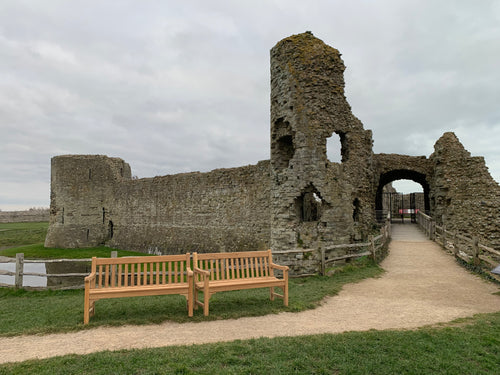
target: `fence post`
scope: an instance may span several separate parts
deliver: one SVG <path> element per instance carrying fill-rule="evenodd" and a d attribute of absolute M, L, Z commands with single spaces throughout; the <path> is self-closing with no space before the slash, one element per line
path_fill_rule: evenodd
<path fill-rule="evenodd" d="M 111 251 L 111 258 L 117 258 L 117 252 L 118 251 L 115 250 Z"/>
<path fill-rule="evenodd" d="M 477 266 L 480 264 L 480 260 L 479 255 L 480 252 L 478 242 L 479 242 L 477 237 L 473 237 L 473 264 Z"/>
<path fill-rule="evenodd" d="M 430 222 L 429 239 L 433 241 L 435 240 L 435 236 L 436 224 L 434 220 L 432 219 L 431 218 Z"/>
<path fill-rule="evenodd" d="M 22 288 L 23 284 L 24 263 L 24 253 L 17 253 L 16 256 L 16 260 L 15 281 L 15 288 L 17 289 Z"/>
<path fill-rule="evenodd" d="M 459 251 L 459 242 L 458 233 L 459 235 L 458 229 L 454 231 L 453 240 L 453 245 L 457 250 L 457 254 Z"/>
<path fill-rule="evenodd" d="M 325 266 L 326 261 L 325 256 L 325 249 L 321 248 L 320 251 L 321 258 L 321 262 L 320 267 L 321 267 L 320 271 L 320 275 L 325 275 L 325 271 L 326 265 Z"/>
<path fill-rule="evenodd" d="M 375 236 L 371 235 L 370 238 L 371 247 L 372 257 L 375 262 L 376 262 L 376 251 L 374 237 Z"/>
<path fill-rule="evenodd" d="M 446 225 L 443 223 L 442 235 L 443 247 L 446 248 L 447 240 L 446 229 Z"/>

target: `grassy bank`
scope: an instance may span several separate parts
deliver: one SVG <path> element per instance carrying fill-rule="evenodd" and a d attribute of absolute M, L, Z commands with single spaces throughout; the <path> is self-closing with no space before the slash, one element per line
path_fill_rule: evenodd
<path fill-rule="evenodd" d="M 80 249 L 71 249 L 45 248 L 44 243 L 49 223 L 47 222 L 40 222 L 36 223 L 0 223 L 0 256 L 15 257 L 16 253 L 24 253 L 25 259 L 59 259 L 63 258 L 74 259 L 80 259 L 91 258 L 92 256 L 103 257 L 109 257 L 112 250 L 111 248 L 104 246 Z M 142 253 L 118 250 L 118 256 L 146 255 Z"/>
<path fill-rule="evenodd" d="M 45 360 L 40 360 L 0 366 L 0 374 L 142 374 L 353 374 L 497 374 L 500 361 L 500 313 L 482 315 L 441 328 L 425 328 L 413 331 L 376 331 L 266 339 L 259 339 L 213 344 L 98 353 L 82 356 L 71 355 Z"/>
<path fill-rule="evenodd" d="M 33 223 L 0 223 L 0 248 L 10 246 L 16 246 L 40 243 L 44 243 L 49 223 L 47 222 L 35 222 Z"/>
<path fill-rule="evenodd" d="M 0 255 L 10 257 L 15 257 L 16 253 L 24 253 L 25 259 L 83 259 L 92 258 L 93 256 L 100 257 L 110 257 L 111 251 L 116 250 L 119 257 L 124 256 L 133 256 L 137 255 L 141 256 L 148 255 L 143 253 L 137 252 L 113 249 L 106 246 L 101 246 L 89 248 L 66 249 L 54 248 L 45 248 L 42 242 L 36 244 L 12 247 L 0 251 Z"/>

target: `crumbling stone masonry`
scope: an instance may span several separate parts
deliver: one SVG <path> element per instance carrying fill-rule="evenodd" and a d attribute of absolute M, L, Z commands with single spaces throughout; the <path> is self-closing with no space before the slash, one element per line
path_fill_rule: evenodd
<path fill-rule="evenodd" d="M 281 40 L 271 51 L 271 159 L 254 165 L 202 173 L 198 172 L 132 180 L 130 166 L 121 159 L 102 156 L 70 155 L 53 157 L 52 162 L 51 199 L 51 220 L 45 246 L 66 247 L 81 247 L 102 244 L 120 248 L 163 253 L 252 250 L 271 248 L 276 252 L 298 248 L 320 249 L 333 244 L 364 242 L 377 227 L 377 212 L 383 210 L 383 186 L 399 179 L 410 179 L 423 185 L 426 211 L 449 226 L 468 233 L 473 232 L 481 236 L 486 243 L 500 246 L 500 187 L 489 174 L 482 158 L 472 158 L 452 133 L 447 133 L 436 143 L 435 151 L 429 158 L 390 154 L 373 154 L 372 135 L 353 114 L 344 94 L 344 64 L 338 51 L 307 32 Z M 327 139 L 337 136 L 341 144 L 341 162 L 329 161 L 327 155 Z M 306 260 L 293 260 L 295 273 L 300 273 L 300 264 Z"/>

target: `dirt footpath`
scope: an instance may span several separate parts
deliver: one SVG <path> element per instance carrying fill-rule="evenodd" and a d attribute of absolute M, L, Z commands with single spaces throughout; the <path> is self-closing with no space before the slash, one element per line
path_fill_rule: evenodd
<path fill-rule="evenodd" d="M 263 337 L 290 336 L 323 333 L 335 333 L 354 331 L 415 328 L 431 324 L 450 321 L 460 317 L 467 317 L 480 313 L 500 311 L 500 296 L 492 294 L 500 290 L 497 285 L 483 281 L 457 265 L 453 257 L 447 254 L 437 245 L 425 239 L 414 225 L 394 225 L 389 255 L 381 265 L 387 272 L 381 277 L 345 286 L 338 296 L 327 298 L 319 308 L 301 313 L 288 313 L 230 320 L 183 324 L 167 322 L 159 325 L 98 328 L 74 333 L 0 338 L 0 363 L 19 361 L 36 358 L 43 358 L 73 353 L 84 354 L 98 351 L 206 343 Z"/>

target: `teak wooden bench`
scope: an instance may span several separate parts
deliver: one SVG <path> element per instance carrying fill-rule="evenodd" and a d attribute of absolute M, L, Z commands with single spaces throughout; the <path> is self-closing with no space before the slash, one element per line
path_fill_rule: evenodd
<path fill-rule="evenodd" d="M 235 290 L 269 287 L 271 301 L 276 296 L 282 298 L 285 306 L 288 306 L 288 267 L 277 265 L 273 263 L 271 250 L 259 251 L 224 253 L 193 253 L 194 289 L 194 298 L 195 308 L 203 305 L 205 317 L 209 315 L 209 302 L 210 296 L 217 292 Z M 274 270 L 280 270 L 284 273 L 282 279 L 275 277 Z M 279 294 L 274 291 L 275 286 L 281 288 L 284 294 Z M 198 292 L 203 291 L 203 302 L 198 300 Z"/>
<path fill-rule="evenodd" d="M 188 316 L 193 316 L 193 289 L 194 285 L 193 272 L 190 266 L 190 253 L 181 255 L 142 256 L 115 258 L 92 258 L 92 266 L 90 275 L 85 278 L 84 324 L 88 324 L 90 318 L 95 312 L 95 302 L 101 299 L 127 297 L 176 294 L 182 295 L 187 298 Z"/>

